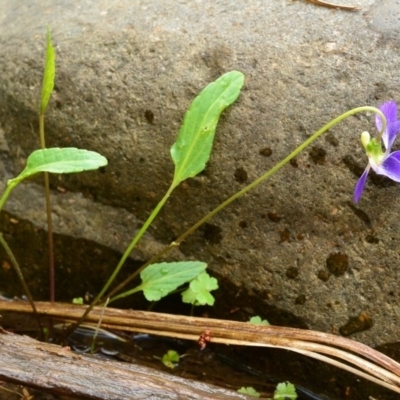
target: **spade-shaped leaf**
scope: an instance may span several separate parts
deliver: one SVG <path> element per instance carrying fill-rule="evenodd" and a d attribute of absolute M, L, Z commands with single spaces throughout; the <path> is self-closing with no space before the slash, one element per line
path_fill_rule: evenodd
<path fill-rule="evenodd" d="M 8 185 L 14 185 L 26 178 L 40 172 L 59 173 L 59 174 L 68 173 L 74 173 L 91 170 L 107 165 L 107 159 L 96 152 L 74 148 L 48 148 L 34 151 L 28 158 L 26 167 L 17 177 L 8 181 Z"/>
<path fill-rule="evenodd" d="M 289 382 L 283 382 L 278 384 L 274 393 L 273 399 L 276 400 L 295 400 L 297 399 L 297 395 L 296 390 L 294 385 Z"/>
<path fill-rule="evenodd" d="M 204 169 L 211 153 L 215 132 L 219 117 L 223 110 L 234 102 L 239 95 L 244 82 L 244 75 L 240 72 L 236 71 L 232 71 L 225 74 L 210 84 L 195 98 L 185 116 L 176 141 L 171 148 L 171 154 L 175 167 L 173 186 L 177 186 L 181 182 L 187 178 L 195 176 Z"/>
<path fill-rule="evenodd" d="M 167 295 L 185 283 L 189 282 L 206 269 L 207 265 L 206 263 L 197 261 L 183 261 L 181 262 L 173 262 L 169 263 L 165 262 L 161 263 L 153 264 L 144 269 L 140 274 L 142 281 L 141 285 L 133 290 L 135 291 L 142 290 L 145 296 L 148 301 L 156 301 Z"/>
<path fill-rule="evenodd" d="M 45 65 L 44 74 L 42 87 L 40 107 L 40 114 L 44 114 L 46 109 L 52 92 L 54 87 L 55 73 L 55 54 L 54 49 L 51 42 L 51 37 L 49 28 L 47 28 L 47 43 Z"/>

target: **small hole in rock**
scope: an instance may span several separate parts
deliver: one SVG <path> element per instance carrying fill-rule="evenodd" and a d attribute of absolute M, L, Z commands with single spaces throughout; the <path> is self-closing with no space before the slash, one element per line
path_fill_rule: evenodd
<path fill-rule="evenodd" d="M 222 229 L 219 227 L 215 225 L 206 223 L 203 227 L 203 235 L 205 240 L 213 244 L 219 244 L 222 240 Z"/>
<path fill-rule="evenodd" d="M 239 226 L 243 229 L 247 228 L 248 226 L 248 225 L 247 221 L 243 221 L 245 220 L 239 222 Z"/>
<path fill-rule="evenodd" d="M 369 234 L 369 235 L 366 236 L 365 239 L 368 243 L 373 244 L 377 244 L 379 243 L 379 239 L 374 236 Z"/>
<path fill-rule="evenodd" d="M 298 268 L 294 267 L 290 267 L 286 270 L 286 274 L 287 278 L 291 279 L 295 279 L 299 274 L 299 272 Z"/>
<path fill-rule="evenodd" d="M 272 155 L 272 150 L 269 148 L 268 147 L 261 149 L 259 152 L 259 154 L 263 156 L 268 157 Z"/>
<path fill-rule="evenodd" d="M 322 164 L 325 162 L 326 158 L 326 151 L 322 148 L 315 146 L 311 148 L 311 149 L 309 152 L 309 156 L 313 163 L 316 164 Z"/>
<path fill-rule="evenodd" d="M 243 167 L 238 167 L 240 168 L 237 168 L 234 174 L 235 180 L 240 183 L 243 183 L 247 181 L 248 177 L 248 175 L 246 171 Z"/>
<path fill-rule="evenodd" d="M 145 117 L 148 123 L 153 123 L 154 119 L 154 113 L 150 110 L 146 110 L 144 114 Z"/>
<path fill-rule="evenodd" d="M 319 272 L 318 270 L 317 277 L 324 282 L 327 282 L 329 280 L 330 274 L 329 272 L 324 270 L 320 270 Z"/>
<path fill-rule="evenodd" d="M 295 300 L 295 304 L 297 305 L 301 305 L 305 304 L 306 300 L 306 296 L 303 294 L 302 294 L 298 296 L 297 297 Z"/>
<path fill-rule="evenodd" d="M 276 212 L 268 212 L 267 214 L 269 219 L 273 222 L 279 222 L 281 220 L 281 216 Z"/>
<path fill-rule="evenodd" d="M 285 242 L 291 242 L 290 235 L 291 237 L 290 232 L 288 228 L 285 228 L 284 230 L 280 232 L 280 243 Z"/>
<path fill-rule="evenodd" d="M 328 269 L 331 273 L 337 277 L 341 276 L 342 275 L 347 271 L 348 267 L 348 257 L 346 254 L 340 253 L 333 253 L 328 256 L 326 263 Z"/>

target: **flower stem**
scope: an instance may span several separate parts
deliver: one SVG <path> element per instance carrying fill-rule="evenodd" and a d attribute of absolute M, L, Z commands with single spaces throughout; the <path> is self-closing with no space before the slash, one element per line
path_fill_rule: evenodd
<path fill-rule="evenodd" d="M 363 106 L 348 111 L 334 119 L 320 129 L 304 142 L 285 158 L 264 174 L 244 188 L 226 200 L 205 216 L 185 232 L 177 239 L 147 262 L 109 293 L 107 297 L 110 297 L 112 302 L 116 299 L 111 297 L 132 280 L 139 275 L 141 271 L 156 261 L 162 256 L 167 253 L 173 248 L 178 246 L 190 235 L 202 225 L 227 206 L 237 199 L 245 194 L 265 180 L 274 174 L 324 133 L 340 122 L 348 117 L 361 112 L 371 111 L 381 116 L 383 122 L 382 125 L 382 129 L 379 135 L 382 135 L 386 128 L 386 119 L 383 113 L 377 108 L 369 106 Z M 121 295 L 117 297 L 124 297 Z"/>

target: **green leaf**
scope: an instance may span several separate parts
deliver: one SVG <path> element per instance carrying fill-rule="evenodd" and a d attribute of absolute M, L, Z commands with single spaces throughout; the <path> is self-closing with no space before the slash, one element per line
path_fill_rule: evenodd
<path fill-rule="evenodd" d="M 14 185 L 26 178 L 40 172 L 46 172 L 63 174 L 64 173 L 74 173 L 91 170 L 107 165 L 107 159 L 96 152 L 74 148 L 48 148 L 34 151 L 28 158 L 26 167 L 17 177 L 8 181 L 8 185 Z"/>
<path fill-rule="evenodd" d="M 215 301 L 214 297 L 210 293 L 210 291 L 218 289 L 218 283 L 217 279 L 209 276 L 207 272 L 202 272 L 191 282 L 189 288 L 182 293 L 182 300 L 184 303 L 188 303 L 196 305 L 208 305 L 212 306 Z"/>
<path fill-rule="evenodd" d="M 243 394 L 249 395 L 250 396 L 257 397 L 257 398 L 261 396 L 259 392 L 258 392 L 252 387 L 242 387 L 236 392 Z"/>
<path fill-rule="evenodd" d="M 293 400 L 297 399 L 297 394 L 295 388 L 295 386 L 289 382 L 285 383 L 284 382 L 278 384 L 276 390 L 275 390 L 273 399 L 276 400 Z"/>
<path fill-rule="evenodd" d="M 181 262 L 173 262 L 169 263 L 165 262 L 150 265 L 142 271 L 140 275 L 142 280 L 142 285 L 132 290 L 135 292 L 141 290 L 148 301 L 157 301 L 176 289 L 183 284 L 189 282 L 206 269 L 207 265 L 206 263 L 197 261 L 183 261 Z"/>
<path fill-rule="evenodd" d="M 210 156 L 216 128 L 220 115 L 224 109 L 233 103 L 237 98 L 244 83 L 244 75 L 240 72 L 236 71 L 232 71 L 225 74 L 209 85 L 195 98 L 185 116 L 176 141 L 171 148 L 171 154 L 175 167 L 175 172 L 172 186 L 176 186 L 181 182 L 189 177 L 193 177 L 203 170 Z"/>
<path fill-rule="evenodd" d="M 54 87 L 55 73 L 55 53 L 51 41 L 50 30 L 48 26 L 47 31 L 47 45 L 46 54 L 45 67 L 42 87 L 40 109 L 40 114 L 44 114 L 46 109 L 52 92 Z"/>
<path fill-rule="evenodd" d="M 72 300 L 72 304 L 83 305 L 84 303 L 84 299 L 81 297 L 76 297 L 78 298 L 73 298 Z"/>
<path fill-rule="evenodd" d="M 270 325 L 268 321 L 266 320 L 262 320 L 260 316 L 254 316 L 250 318 L 249 323 L 251 323 L 259 325 Z"/>
<path fill-rule="evenodd" d="M 170 350 L 165 354 L 164 354 L 161 360 L 164 365 L 169 368 L 174 369 L 179 361 L 180 356 L 179 355 L 176 351 L 172 350 Z"/>

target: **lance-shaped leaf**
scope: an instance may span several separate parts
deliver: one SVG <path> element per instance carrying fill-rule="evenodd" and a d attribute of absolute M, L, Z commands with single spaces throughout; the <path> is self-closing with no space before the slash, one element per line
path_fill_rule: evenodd
<path fill-rule="evenodd" d="M 195 98 L 185 116 L 176 141 L 171 148 L 171 155 L 175 166 L 175 170 L 173 182 L 174 187 L 187 178 L 195 176 L 204 169 L 211 152 L 216 128 L 220 115 L 224 109 L 233 103 L 239 95 L 244 82 L 244 75 L 240 72 L 236 71 L 232 71 L 225 74 L 209 85 Z"/>
<path fill-rule="evenodd" d="M 40 114 L 44 114 L 46 109 L 52 92 L 54 87 L 55 73 L 55 54 L 54 49 L 51 42 L 51 37 L 49 28 L 47 28 L 47 45 L 46 52 L 45 67 L 42 87 L 40 109 Z"/>
<path fill-rule="evenodd" d="M 8 185 L 14 185 L 28 177 L 41 172 L 45 172 L 62 174 L 67 173 L 74 173 L 91 170 L 107 165 L 107 159 L 96 152 L 74 148 L 48 148 L 34 151 L 28 158 L 26 167 L 17 177 L 8 181 Z"/>
<path fill-rule="evenodd" d="M 206 269 L 207 265 L 206 263 L 197 261 L 184 261 L 180 262 L 173 262 L 169 263 L 165 262 L 161 263 L 153 264 L 144 269 L 140 274 L 142 281 L 141 285 L 134 289 L 135 292 L 141 290 L 148 301 L 156 301 L 167 295 L 185 283 L 189 282 Z"/>

